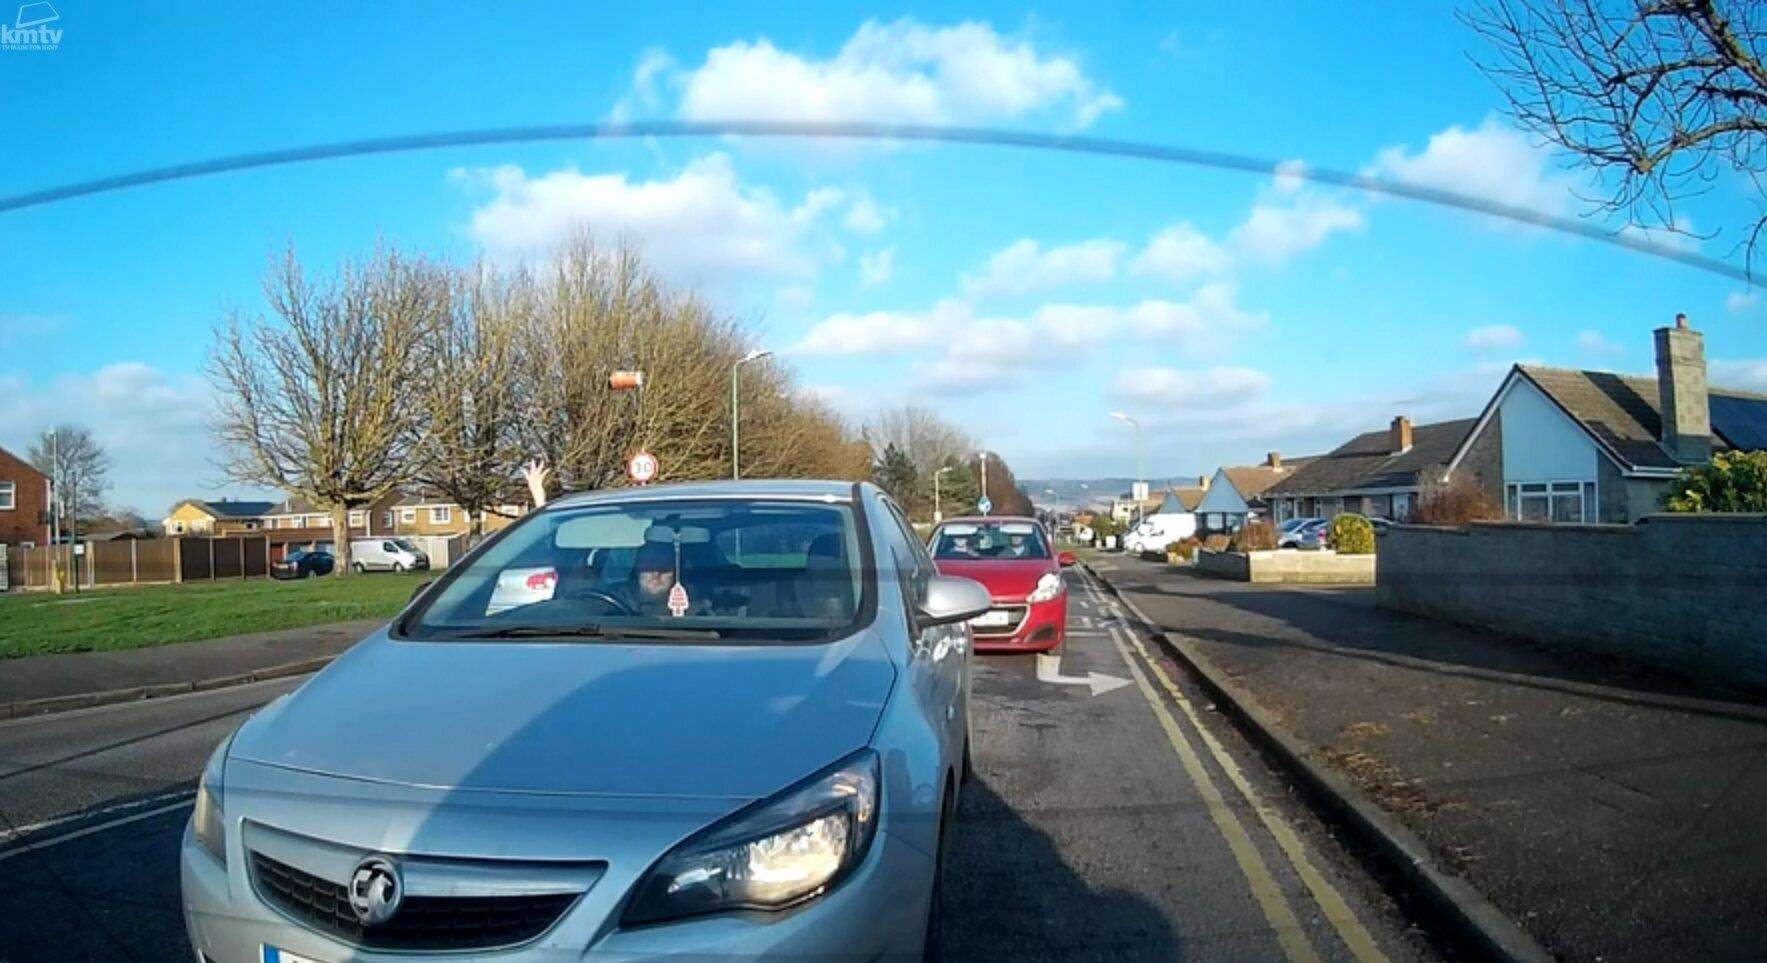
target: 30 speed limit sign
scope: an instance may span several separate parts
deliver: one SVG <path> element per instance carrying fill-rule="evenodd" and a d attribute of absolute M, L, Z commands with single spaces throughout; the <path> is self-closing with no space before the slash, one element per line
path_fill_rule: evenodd
<path fill-rule="evenodd" d="M 654 479 L 658 472 L 659 466 L 656 457 L 647 451 L 640 451 L 630 458 L 627 465 L 628 476 L 635 484 L 645 484 Z"/>

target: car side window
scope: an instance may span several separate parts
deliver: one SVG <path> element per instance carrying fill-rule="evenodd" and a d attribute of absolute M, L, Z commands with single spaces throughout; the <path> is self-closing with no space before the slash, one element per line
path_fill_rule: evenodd
<path fill-rule="evenodd" d="M 925 600 L 928 582 L 934 571 L 930 558 L 897 505 L 888 499 L 881 501 L 895 525 L 894 536 L 891 541 L 899 576 L 902 580 L 903 591 L 912 606 L 917 606 Z"/>

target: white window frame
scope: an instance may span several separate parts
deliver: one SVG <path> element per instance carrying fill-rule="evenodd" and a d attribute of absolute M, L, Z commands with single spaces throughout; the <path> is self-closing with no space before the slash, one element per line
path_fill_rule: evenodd
<path fill-rule="evenodd" d="M 0 481 L 0 511 L 14 511 L 17 506 L 16 483 L 9 481 Z"/>
<path fill-rule="evenodd" d="M 393 510 L 387 509 L 382 512 L 382 519 L 383 527 L 390 530 L 394 526 L 395 514 Z"/>
<path fill-rule="evenodd" d="M 1562 524 L 1589 524 L 1598 520 L 1599 503 L 1594 482 L 1580 479 L 1555 479 L 1551 480 L 1506 482 L 1505 487 L 1505 516 L 1513 520 L 1543 522 Z M 1555 507 L 1561 500 L 1568 505 L 1574 497 L 1576 508 L 1574 513 L 1566 512 L 1564 518 L 1556 517 Z M 1536 517 L 1528 516 L 1529 504 L 1542 502 L 1543 513 Z"/>
<path fill-rule="evenodd" d="M 452 507 L 447 505 L 438 505 L 429 507 L 429 519 L 431 524 L 450 524 L 452 520 Z"/>
<path fill-rule="evenodd" d="M 400 509 L 399 521 L 404 524 L 413 524 L 416 520 L 416 508 L 407 507 Z"/>
<path fill-rule="evenodd" d="M 348 513 L 347 520 L 347 525 L 351 527 L 361 527 L 366 525 L 367 519 L 367 512 L 363 510 L 353 510 Z"/>

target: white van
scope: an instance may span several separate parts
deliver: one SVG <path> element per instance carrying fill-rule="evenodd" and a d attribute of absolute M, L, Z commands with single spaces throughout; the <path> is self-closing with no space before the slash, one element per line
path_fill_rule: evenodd
<path fill-rule="evenodd" d="M 1124 549 L 1131 552 L 1153 551 L 1162 553 L 1168 544 L 1194 535 L 1196 531 L 1196 519 L 1194 513 L 1158 514 L 1149 516 L 1137 525 L 1123 540 Z"/>
<path fill-rule="evenodd" d="M 430 565 L 427 555 L 405 538 L 382 537 L 378 538 L 351 540 L 351 566 L 354 571 L 384 570 L 397 572 L 428 569 Z"/>

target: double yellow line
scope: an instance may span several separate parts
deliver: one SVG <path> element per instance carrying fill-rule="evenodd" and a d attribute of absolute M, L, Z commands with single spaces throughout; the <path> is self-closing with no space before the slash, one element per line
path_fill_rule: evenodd
<path fill-rule="evenodd" d="M 1196 709 L 1149 652 L 1138 635 L 1119 624 L 1109 624 L 1106 630 L 1182 763 L 1234 857 L 1254 897 L 1291 963 L 1320 963 L 1320 957 L 1301 926 L 1289 902 L 1237 814 L 1226 801 L 1197 751 L 1160 695 L 1161 689 L 1188 719 L 1194 732 L 1232 785 L 1268 831 L 1323 914 L 1358 963 L 1389 963 L 1388 959 L 1336 888 L 1318 871 L 1299 836 L 1283 817 L 1263 801 L 1230 755 L 1206 727 Z M 1083 582 L 1100 613 L 1121 613 L 1116 603 L 1105 597 L 1088 571 Z M 1160 684 L 1157 690 L 1150 676 Z"/>

